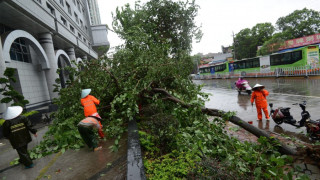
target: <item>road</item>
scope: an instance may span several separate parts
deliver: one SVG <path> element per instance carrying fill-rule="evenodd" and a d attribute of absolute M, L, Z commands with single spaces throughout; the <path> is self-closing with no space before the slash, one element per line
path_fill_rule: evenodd
<path fill-rule="evenodd" d="M 250 101 L 250 96 L 246 94 L 238 95 L 234 83 L 237 79 L 214 79 L 210 80 L 195 80 L 194 83 L 204 85 L 202 91 L 210 94 L 210 100 L 206 102 L 206 107 L 220 109 L 226 111 L 235 111 L 239 117 L 246 121 L 253 121 L 253 125 L 265 130 L 285 134 L 289 136 L 294 136 L 303 141 L 307 142 L 309 141 L 306 135 L 305 127 L 299 128 L 284 123 L 278 126 L 271 119 L 269 123 L 264 117 L 262 122 L 257 120 L 256 109 L 254 105 L 252 108 Z M 267 86 L 266 89 L 271 93 L 268 97 L 268 103 L 274 103 L 274 108 L 279 107 L 290 107 L 291 115 L 297 120 L 301 120 L 301 108 L 297 105 L 292 104 L 297 103 L 304 101 L 307 101 L 307 109 L 311 115 L 312 120 L 320 119 L 320 113 L 319 109 L 320 105 L 320 79 L 314 78 L 277 78 L 279 79 L 271 78 L 247 78 L 252 88 L 257 83 Z M 268 107 L 269 111 L 270 113 L 270 107 Z"/>

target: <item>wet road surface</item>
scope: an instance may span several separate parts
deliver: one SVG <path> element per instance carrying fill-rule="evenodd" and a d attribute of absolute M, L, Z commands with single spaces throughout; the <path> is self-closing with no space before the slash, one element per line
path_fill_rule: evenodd
<path fill-rule="evenodd" d="M 257 115 L 255 105 L 252 108 L 250 101 L 250 95 L 243 93 L 239 96 L 234 84 L 237 79 L 215 79 L 213 80 L 195 80 L 194 83 L 199 84 L 204 84 L 203 92 L 210 93 L 210 100 L 206 103 L 206 107 L 220 109 L 226 111 L 234 111 L 241 118 L 246 121 L 253 121 L 253 125 L 265 130 L 275 132 L 280 134 L 282 133 L 292 137 L 294 136 L 303 141 L 308 142 L 308 138 L 306 136 L 306 127 L 297 128 L 289 124 L 284 123 L 279 126 L 276 125 L 273 120 L 266 121 L 263 114 L 263 122 L 257 120 Z M 247 78 L 251 87 L 258 83 L 266 86 L 266 90 L 271 94 L 267 97 L 268 103 L 274 103 L 274 109 L 278 107 L 290 107 L 290 113 L 298 122 L 301 118 L 301 108 L 297 105 L 293 105 L 291 104 L 307 101 L 306 109 L 311 115 L 311 119 L 315 120 L 320 118 L 320 79 L 290 78 L 281 78 L 277 79 L 271 78 L 266 79 L 258 78 Z M 269 112 L 270 114 L 270 107 L 268 107 Z"/>

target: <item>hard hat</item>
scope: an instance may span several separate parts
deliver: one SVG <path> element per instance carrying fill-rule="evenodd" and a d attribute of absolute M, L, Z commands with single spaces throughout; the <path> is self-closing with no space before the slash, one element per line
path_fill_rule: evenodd
<path fill-rule="evenodd" d="M 266 87 L 260 84 L 256 84 L 252 89 L 254 90 L 255 89 L 261 87 L 261 88 L 265 88 Z"/>
<path fill-rule="evenodd" d="M 17 117 L 22 113 L 23 109 L 21 106 L 11 106 L 10 108 L 9 106 L 3 116 L 3 119 L 8 120 L 9 120 L 13 119 Z"/>
<path fill-rule="evenodd" d="M 85 98 L 86 96 L 90 94 L 91 90 L 92 89 L 83 89 L 81 93 L 81 98 Z"/>

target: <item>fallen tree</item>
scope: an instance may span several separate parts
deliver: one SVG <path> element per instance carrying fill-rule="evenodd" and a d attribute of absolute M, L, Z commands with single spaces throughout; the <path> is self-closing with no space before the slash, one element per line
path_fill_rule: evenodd
<path fill-rule="evenodd" d="M 266 132 L 265 131 L 255 127 L 238 117 L 233 115 L 233 116 L 228 117 L 228 120 L 233 123 L 243 128 L 254 135 L 259 138 L 262 136 L 277 142 L 278 144 L 279 142 L 279 152 L 282 154 L 293 155 L 297 155 L 297 151 L 287 146 L 278 140 L 271 136 Z M 160 88 L 155 88 L 151 90 L 156 93 L 160 93 L 166 96 L 162 98 L 165 100 L 168 100 L 181 105 L 183 107 L 188 108 L 192 107 L 191 105 L 187 104 L 179 99 L 173 96 L 168 92 L 164 89 Z M 201 108 L 201 111 L 206 114 L 211 116 L 222 117 L 226 115 L 227 115 L 227 113 L 221 110 L 209 108 Z"/>

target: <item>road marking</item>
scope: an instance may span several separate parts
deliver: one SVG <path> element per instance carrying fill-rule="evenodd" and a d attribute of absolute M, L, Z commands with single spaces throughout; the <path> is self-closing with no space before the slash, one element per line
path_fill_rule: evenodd
<path fill-rule="evenodd" d="M 56 154 L 54 158 L 42 169 L 41 169 L 39 174 L 37 178 L 36 179 L 36 180 L 40 180 L 51 166 L 54 164 L 59 157 L 59 156 L 63 155 L 62 154 L 61 150 L 58 154 Z"/>

